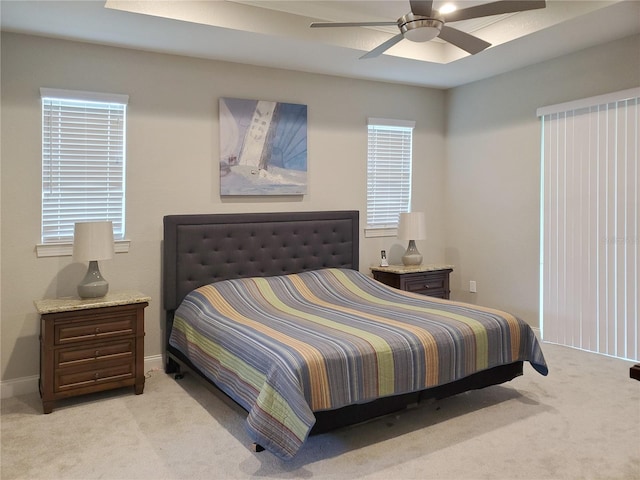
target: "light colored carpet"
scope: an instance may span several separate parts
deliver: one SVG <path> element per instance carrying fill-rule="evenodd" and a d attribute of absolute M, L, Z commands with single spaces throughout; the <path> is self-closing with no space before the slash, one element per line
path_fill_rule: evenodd
<path fill-rule="evenodd" d="M 632 363 L 545 343 L 543 347 L 550 369 L 549 377 L 542 377 L 526 363 L 525 374 L 509 383 L 429 403 L 361 425 L 310 438 L 295 460 L 283 462 L 267 452 L 255 453 L 249 449 L 251 442 L 244 430 L 244 412 L 220 393 L 214 391 L 190 375 L 178 381 L 160 371 L 149 372 L 144 395 L 136 396 L 128 389 L 59 402 L 51 415 L 42 415 L 39 395 L 34 394 L 3 400 L 1 419 L 1 479 L 232 479 L 261 477 L 268 479 L 501 479 L 640 479 L 640 382 L 628 378 Z"/>

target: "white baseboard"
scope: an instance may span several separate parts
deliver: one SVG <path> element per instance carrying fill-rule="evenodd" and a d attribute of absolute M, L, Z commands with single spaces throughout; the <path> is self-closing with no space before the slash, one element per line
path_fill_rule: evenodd
<path fill-rule="evenodd" d="M 38 385 L 39 379 L 39 375 L 34 375 L 0 382 L 0 398 L 3 399 L 26 394 L 37 393 L 39 389 Z M 144 368 L 145 372 L 164 369 L 164 362 L 162 354 L 145 357 L 144 362 Z"/>
<path fill-rule="evenodd" d="M 38 387 L 39 375 L 34 376 L 24 377 L 16 379 L 0 382 L 0 395 L 2 399 L 33 393 L 38 391 Z"/>
<path fill-rule="evenodd" d="M 159 355 L 149 356 L 145 357 L 144 362 L 144 369 L 146 373 L 152 370 L 164 370 L 165 364 L 163 355 Z"/>

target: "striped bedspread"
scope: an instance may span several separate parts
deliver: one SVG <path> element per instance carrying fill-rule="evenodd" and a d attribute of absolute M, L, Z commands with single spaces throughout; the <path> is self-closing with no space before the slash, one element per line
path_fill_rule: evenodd
<path fill-rule="evenodd" d="M 181 351 L 218 386 L 248 411 L 247 428 L 253 440 L 281 458 L 292 458 L 302 446 L 315 422 L 313 412 L 367 402 L 380 397 L 411 392 L 447 383 L 492 367 L 517 361 L 528 361 L 540 374 L 547 375 L 547 367 L 535 335 L 526 323 L 505 312 L 405 292 L 388 287 L 357 271 L 344 269 L 326 269 L 285 276 L 222 281 L 196 289 L 187 296 L 175 314 L 170 344 Z"/>

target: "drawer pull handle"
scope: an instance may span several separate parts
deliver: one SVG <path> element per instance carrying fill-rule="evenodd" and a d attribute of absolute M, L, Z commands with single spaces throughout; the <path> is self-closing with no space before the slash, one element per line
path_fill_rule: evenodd
<path fill-rule="evenodd" d="M 94 375 L 94 379 L 96 379 L 96 381 L 99 377 L 99 373 L 97 371 Z"/>
<path fill-rule="evenodd" d="M 96 327 L 95 329 L 95 333 L 97 334 L 101 333 L 100 327 Z"/>
<path fill-rule="evenodd" d="M 98 350 L 95 351 L 95 356 L 96 358 L 100 356 L 100 351 Z"/>
<path fill-rule="evenodd" d="M 430 285 L 429 284 L 425 284 L 424 288 L 427 289 L 431 288 L 430 287 Z"/>

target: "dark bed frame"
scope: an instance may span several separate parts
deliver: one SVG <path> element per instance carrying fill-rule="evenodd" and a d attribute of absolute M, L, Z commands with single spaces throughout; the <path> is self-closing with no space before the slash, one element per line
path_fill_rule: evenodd
<path fill-rule="evenodd" d="M 175 310 L 190 291 L 203 285 L 227 279 L 281 275 L 332 267 L 359 270 L 359 211 L 319 211 L 307 212 L 228 214 L 171 215 L 164 217 L 163 272 L 163 301 L 166 312 L 166 372 L 181 375 L 184 369 L 193 371 L 209 381 L 182 353 L 170 346 L 169 339 Z M 331 411 L 316 412 L 316 423 L 311 434 L 324 432 L 340 427 L 357 423 L 402 409 L 411 404 L 430 398 L 440 399 L 466 391 L 506 382 L 522 374 L 524 362 L 516 362 L 474 374 L 458 381 L 419 392 L 379 399 L 370 403 L 350 406 Z"/>

